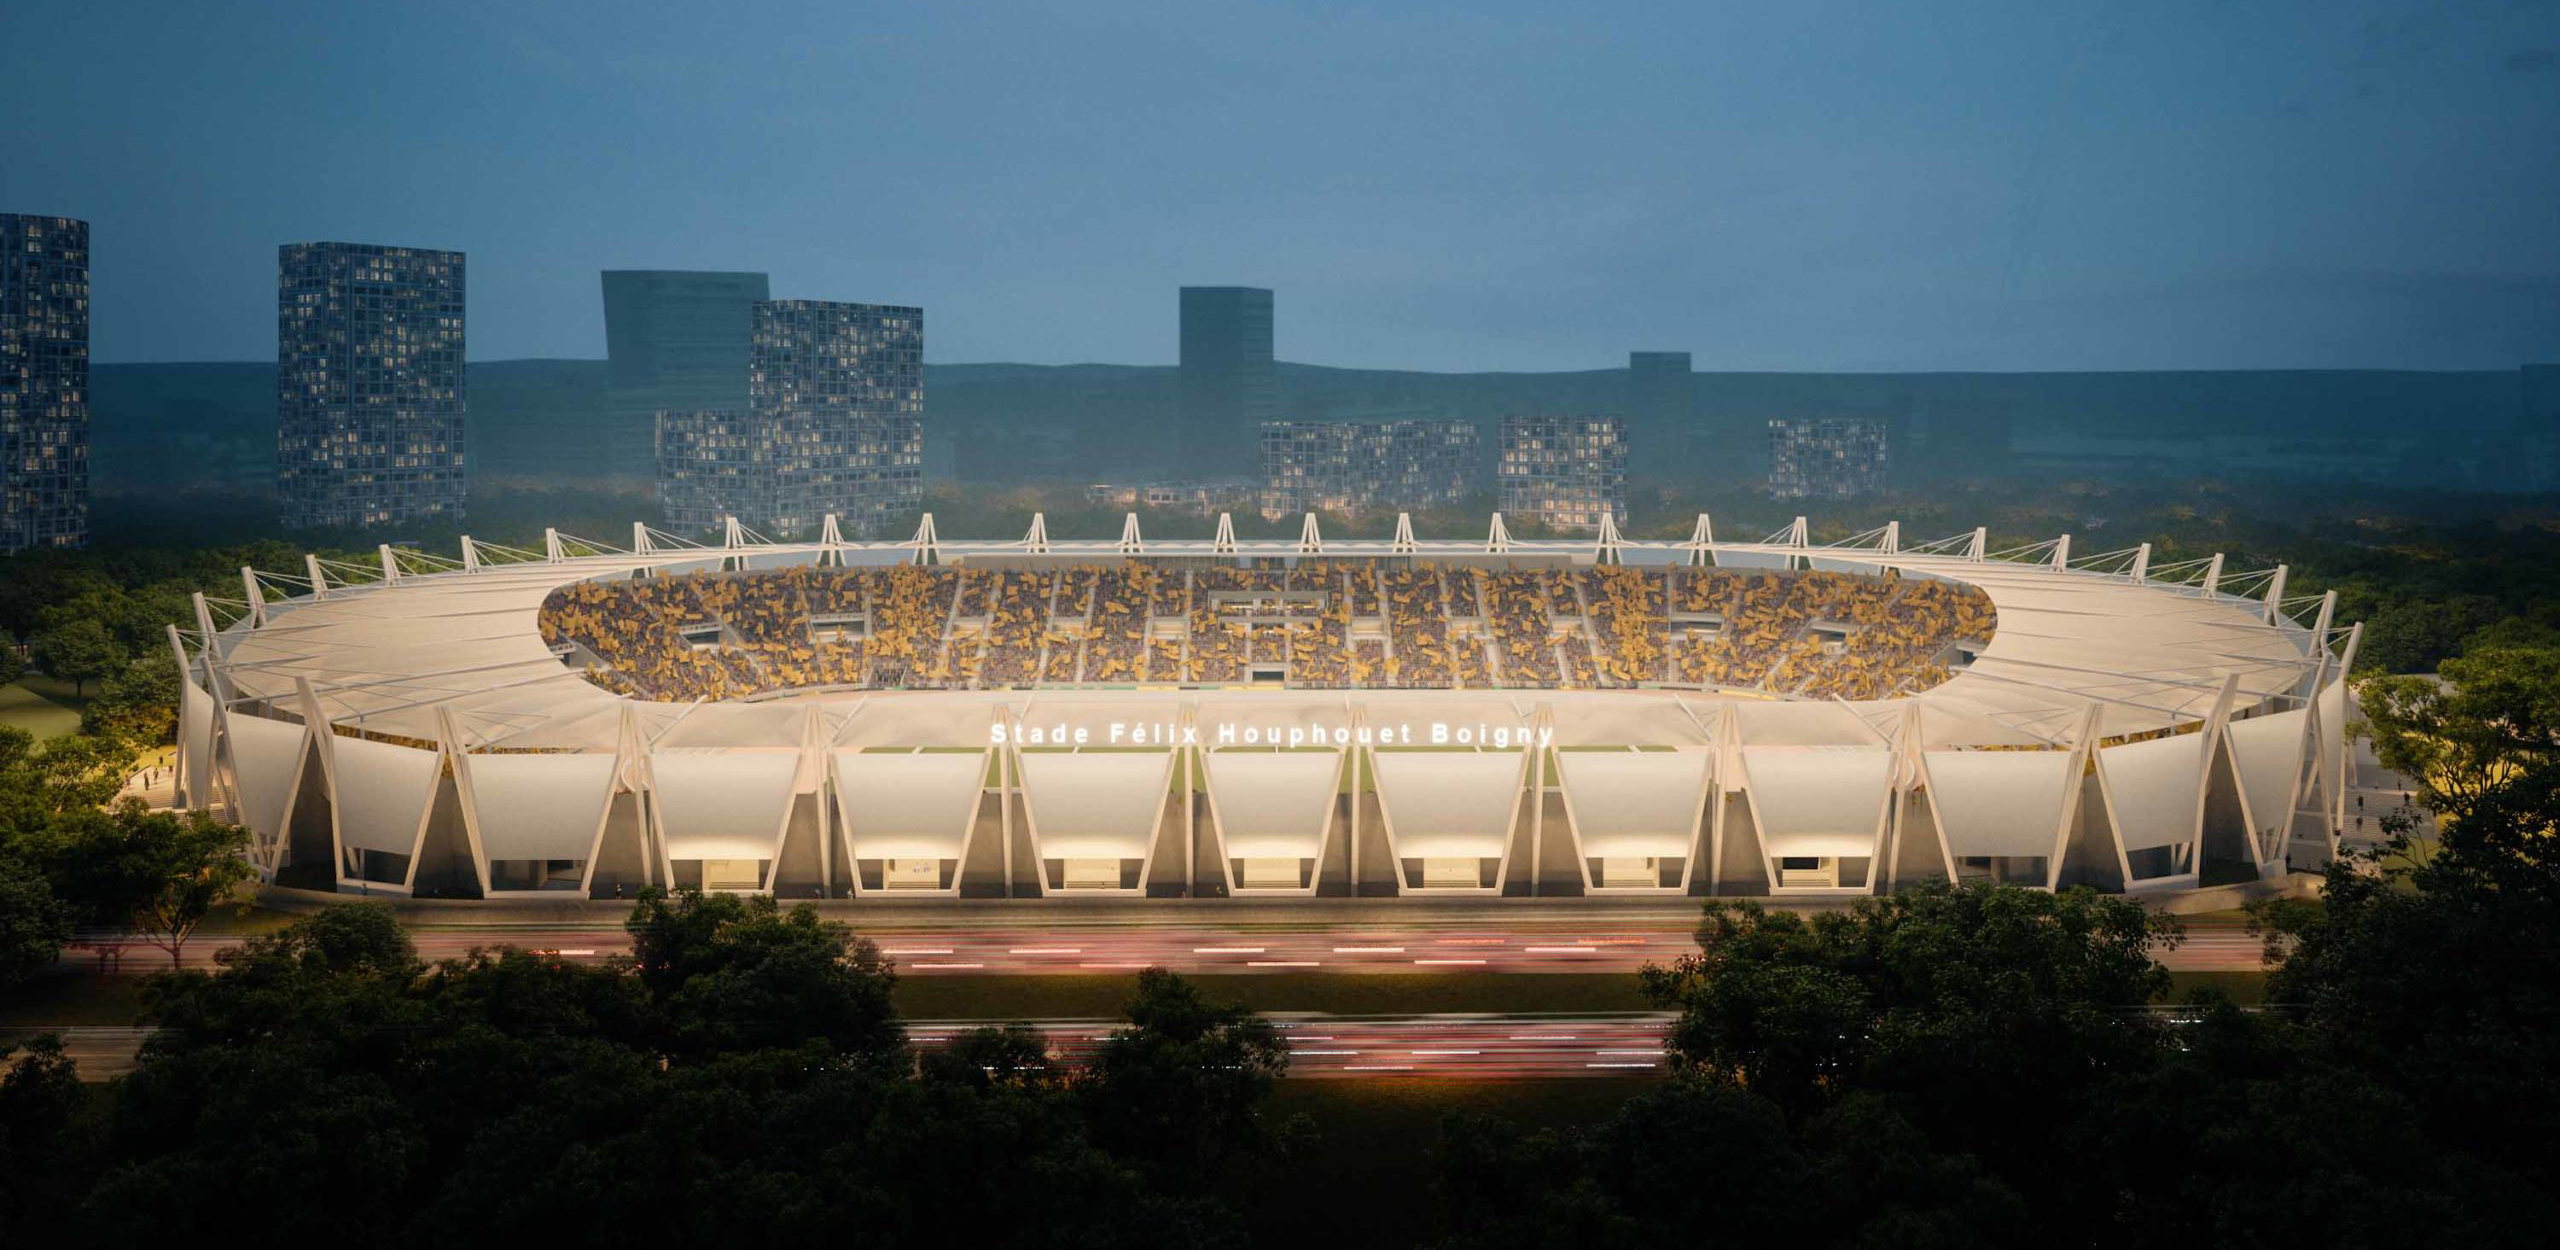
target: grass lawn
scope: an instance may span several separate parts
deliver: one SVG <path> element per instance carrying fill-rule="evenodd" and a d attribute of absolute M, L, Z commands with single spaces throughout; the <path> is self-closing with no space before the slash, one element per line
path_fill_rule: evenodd
<path fill-rule="evenodd" d="M 19 682 L 0 687 L 0 724 L 29 731 L 40 741 L 77 732 L 86 700 L 73 697 L 70 685 L 44 676 L 31 674 Z"/>
<path fill-rule="evenodd" d="M 1622 1012 L 1647 1010 L 1632 974 L 1184 974 L 1215 1000 L 1236 1001 L 1262 1012 L 1317 1011 L 1338 1014 L 1395 1014 L 1441 1012 Z M 895 1002 L 908 1019 L 921 1020 L 1085 1019 L 1117 1017 L 1135 990 L 1135 974 L 1124 976 L 1072 976 L 906 977 L 897 984 Z"/>

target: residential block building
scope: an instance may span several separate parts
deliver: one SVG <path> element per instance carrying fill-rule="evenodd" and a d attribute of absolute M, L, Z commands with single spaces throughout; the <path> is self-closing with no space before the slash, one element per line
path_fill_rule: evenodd
<path fill-rule="evenodd" d="M 89 512 L 89 226 L 84 220 L 38 215 L 0 214 L 0 552 L 80 546 L 87 541 Z"/>
<path fill-rule="evenodd" d="M 657 415 L 656 459 L 661 503 L 671 525 L 707 529 L 729 516 L 775 539 L 816 537 L 830 513 L 848 536 L 879 534 L 893 520 L 921 508 L 923 487 L 923 313 L 920 308 L 799 300 L 755 302 L 746 408 L 667 410 Z"/>
<path fill-rule="evenodd" d="M 1598 531 L 1604 516 L 1625 523 L 1628 440 L 1623 417 L 1529 415 L 1506 417 L 1502 424 L 1498 471 L 1501 510 L 1510 518 L 1534 520 L 1561 530 Z"/>
<path fill-rule="evenodd" d="M 1876 419 L 1820 417 L 1770 419 L 1770 453 L 1769 490 L 1774 499 L 1846 499 L 1882 492 L 1888 460 L 1887 423 Z"/>
<path fill-rule="evenodd" d="M 1353 517 L 1376 511 L 1416 511 L 1455 504 L 1482 488 L 1482 455 L 1479 431 L 1466 421 L 1410 419 L 1375 422 L 1281 421 L 1260 425 L 1263 483 L 1261 511 L 1269 519 L 1318 510 Z"/>
<path fill-rule="evenodd" d="M 294 527 L 371 525 L 463 516 L 466 494 L 465 417 L 465 257 L 458 251 L 320 241 L 279 247 L 277 483 L 285 525 Z"/>

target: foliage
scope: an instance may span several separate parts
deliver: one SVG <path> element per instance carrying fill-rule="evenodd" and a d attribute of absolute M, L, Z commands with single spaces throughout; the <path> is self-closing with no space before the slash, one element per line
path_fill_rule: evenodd
<path fill-rule="evenodd" d="M 733 1244 L 800 1244 L 852 1235 L 867 1246 L 943 1245 L 959 1234 L 991 1245 L 1188 1247 L 1242 1244 L 1234 1214 L 1196 1190 L 1164 1183 L 1155 1156 L 1136 1157 L 1104 1145 L 1092 1109 L 1027 1028 L 985 1029 L 916 1074 L 886 994 L 891 970 L 867 945 L 802 908 L 689 894 L 645 897 L 629 921 L 639 955 L 591 966 L 509 949 L 423 963 L 386 906 L 336 905 L 217 955 L 218 972 L 180 971 L 153 979 L 148 994 L 155 1032 L 136 1072 L 116 1085 L 95 1135 L 74 1131 L 79 1115 L 14 1111 L 10 1082 L 44 1080 L 40 1064 L 0 1083 L 0 1131 L 50 1152 L 59 1172 L 19 1215 L 69 1244 L 120 1244 L 201 1234 L 205 1211 L 220 1210 L 276 1238 L 343 1237 L 349 1195 L 360 1195 L 369 1238 L 407 1244 L 627 1241 L 632 1211 L 647 1211 L 651 1236 Z M 1253 1030 L 1162 977 L 1125 1034 L 1132 1049 L 1157 1056 Z M 1148 1078 L 1196 1083 L 1199 1073 L 1121 1070 L 1111 1092 L 1155 1107 L 1183 1101 L 1147 1088 Z"/>
<path fill-rule="evenodd" d="M 66 1187 L 80 1182 L 82 1165 L 92 1152 L 90 1102 L 58 1035 L 38 1036 L 20 1047 L 0 1050 L 0 1147 L 0 1241 L 15 1245 L 37 1245 L 49 1232 L 62 1205 Z"/>
<path fill-rule="evenodd" d="M 25 864 L 0 857 L 0 990 L 21 983 L 57 960 L 63 947 L 72 940 L 74 931 L 72 909 L 56 897 L 45 878 Z"/>
<path fill-rule="evenodd" d="M 2442 681 L 2368 681 L 2360 691 L 2379 757 L 2419 781 L 2418 800 L 2440 818 L 2440 842 L 2430 854 L 2415 854 L 2404 822 L 2389 821 L 2390 843 L 2377 852 L 2330 866 L 2319 907 L 2259 908 L 2255 917 L 2282 962 L 2270 985 L 2271 998 L 2291 1005 L 2326 1060 L 2370 1077 L 2381 1090 L 2405 1103 L 2425 1137 L 2474 1161 L 2465 1175 L 2481 1186 L 2510 1185 L 2545 1196 L 2560 1188 L 2550 1143 L 2560 1131 L 2560 994 L 2550 970 L 2560 966 L 2560 857 L 2552 853 L 2560 812 L 2560 650 L 2491 643 L 2445 663 Z M 2523 1209 L 2550 1212 L 2548 1197 Z"/>
<path fill-rule="evenodd" d="M 1235 1157 L 1275 1142 L 1259 1113 L 1273 1080 L 1286 1072 L 1287 1051 L 1272 1024 L 1239 1005 L 1208 1002 L 1194 986 L 1159 968 L 1141 972 L 1137 991 L 1125 1010 L 1130 1026 L 1116 1031 L 1102 1044 L 1086 1080 L 1079 1087 L 1099 1141 L 1122 1154 L 1146 1161 L 1168 1185 L 1186 1192 L 1215 1183 Z"/>
<path fill-rule="evenodd" d="M 53 678 L 73 682 L 75 697 L 84 695 L 87 683 L 111 672 L 127 658 L 103 623 L 89 616 L 73 616 L 40 629 L 29 639 L 32 661 Z"/>
<path fill-rule="evenodd" d="M 146 650 L 106 675 L 95 698 L 83 710 L 83 731 L 112 736 L 138 744 L 160 744 L 175 740 L 176 712 L 181 679 L 176 658 L 164 646 Z"/>
<path fill-rule="evenodd" d="M 1044 1035 L 1028 1025 L 1014 1024 L 966 1030 L 954 1036 L 946 1045 L 920 1055 L 920 1074 L 927 1082 L 965 1085 L 982 1091 L 996 1088 L 1031 1089 L 1062 1085 L 1067 1075 L 1051 1058 Z"/>
<path fill-rule="evenodd" d="M 215 908 L 230 899 L 254 873 L 245 856 L 249 840 L 246 829 L 219 821 L 204 813 L 149 812 L 138 800 L 128 800 L 104 820 L 81 822 L 93 831 L 74 850 L 90 871 L 110 881 L 107 891 L 127 904 L 122 912 L 130 925 L 168 953 L 173 966 L 179 964 L 186 941 Z"/>
<path fill-rule="evenodd" d="M 2358 692 L 2377 755 L 2386 767 L 2419 781 L 2421 801 L 2439 816 L 2447 846 L 2475 853 L 2462 863 L 2505 866 L 2515 862 L 2552 871 L 2552 834 L 2560 821 L 2560 644 L 2533 646 L 2495 642 L 2443 663 L 2440 680 L 2417 677 L 2376 678 L 2359 684 Z"/>
<path fill-rule="evenodd" d="M 672 897 L 655 888 L 643 891 L 628 923 L 637 978 L 671 1030 L 664 1042 L 673 1053 L 693 1059 L 720 1053 L 823 1043 L 842 1053 L 903 1057 L 903 1035 L 890 1002 L 895 975 L 872 943 L 853 937 L 847 925 L 820 921 L 814 908 L 803 903 L 784 915 L 772 897 L 684 892 Z"/>
<path fill-rule="evenodd" d="M 38 745 L 24 730 L 0 726 L 0 989 L 13 985 L 53 962 L 79 925 L 122 922 L 124 896 L 106 886 L 80 849 L 87 836 L 113 819 L 98 806 L 112 798 L 132 757 L 130 749 L 113 740 L 73 736 Z"/>

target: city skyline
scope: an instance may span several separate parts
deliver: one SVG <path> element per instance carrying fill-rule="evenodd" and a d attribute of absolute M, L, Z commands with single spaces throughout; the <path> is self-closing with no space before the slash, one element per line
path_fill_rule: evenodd
<path fill-rule="evenodd" d="M 592 273 L 632 267 L 770 271 L 783 298 L 848 289 L 940 310 L 936 361 L 1169 363 L 1159 304 L 1164 287 L 1236 273 L 1289 291 L 1282 360 L 1449 371 L 1606 367 L 1632 342 L 1691 346 L 1701 371 L 2492 367 L 2548 358 L 2560 334 L 2560 240 L 2541 227 L 2560 182 L 2545 154 L 2560 140 L 2560 34 L 2535 6 L 2281 5 L 2150 25 L 2088 4 L 2015 11 L 1980 3 L 1896 14 L 1675 8 L 1601 24 L 1506 7 L 1455 34 L 1421 14 L 1304 21 L 1275 11 L 944 12 L 683 14 L 630 23 L 572 5 L 427 22 L 299 5 L 251 13 L 136 4 L 56 33 L 39 56 L 0 56 L 0 107 L 43 112 L 56 123 L 0 134 L 13 211 L 85 217 L 98 232 L 95 338 L 102 362 L 258 359 L 265 249 L 297 237 L 398 237 L 473 254 L 480 272 L 476 359 L 603 356 Z M 171 91 L 120 93 L 83 68 L 110 60 Z M 732 72 L 774 45 L 804 49 L 764 75 Z M 901 196 L 859 194 L 878 167 L 899 170 Z M 318 69 L 362 64 L 388 40 L 402 55 L 363 74 Z M 619 143 L 637 118 L 653 141 Z"/>

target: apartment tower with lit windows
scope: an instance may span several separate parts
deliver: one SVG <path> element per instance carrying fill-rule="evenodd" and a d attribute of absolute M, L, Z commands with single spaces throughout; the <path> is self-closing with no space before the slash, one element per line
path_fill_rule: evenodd
<path fill-rule="evenodd" d="M 291 527 L 376 525 L 431 518 L 459 519 L 465 504 L 465 258 L 459 251 L 317 241 L 279 247 L 277 475 L 284 523 Z"/>
<path fill-rule="evenodd" d="M 1483 478 L 1481 443 L 1477 427 L 1462 420 L 1409 419 L 1378 422 L 1280 421 L 1261 424 L 1262 515 L 1273 519 L 1320 511 L 1353 518 L 1381 511 L 1420 511 L 1457 504 L 1480 489 Z"/>
<path fill-rule="evenodd" d="M 1884 421 L 1859 418 L 1771 418 L 1769 489 L 1772 498 L 1844 500 L 1877 494 L 1883 491 L 1888 460 L 1888 431 Z"/>
<path fill-rule="evenodd" d="M 873 536 L 921 507 L 923 490 L 923 313 L 921 308 L 798 300 L 755 302 L 746 409 L 669 410 L 657 415 L 659 498 L 670 524 L 682 529 L 706 529 L 731 516 L 769 538 L 817 538 L 827 514 L 835 514 L 846 537 Z"/>
<path fill-rule="evenodd" d="M 1497 465 L 1501 509 L 1510 518 L 1535 520 L 1562 531 L 1598 531 L 1605 515 L 1625 523 L 1628 446 L 1625 420 L 1619 417 L 1537 415 L 1504 417 Z"/>
<path fill-rule="evenodd" d="M 87 540 L 89 495 L 88 223 L 75 219 L 36 215 L 0 214 L 0 552 L 80 546 Z"/>

